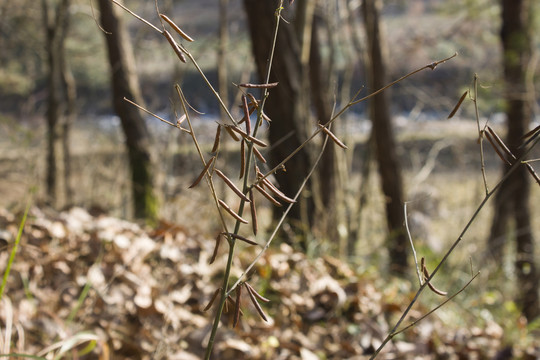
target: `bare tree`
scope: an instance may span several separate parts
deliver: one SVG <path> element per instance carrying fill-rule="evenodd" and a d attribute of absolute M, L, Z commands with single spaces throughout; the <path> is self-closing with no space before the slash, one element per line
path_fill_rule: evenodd
<path fill-rule="evenodd" d="M 320 15 L 314 12 L 313 17 L 312 33 L 310 45 L 309 72 L 309 87 L 316 116 L 318 122 L 325 125 L 330 119 L 332 115 L 332 99 L 331 86 L 328 74 L 334 71 L 329 60 L 325 65 L 322 53 L 321 35 L 320 33 L 323 29 L 323 22 L 326 20 Z M 319 172 L 319 182 L 321 202 L 323 208 L 318 210 L 318 218 L 325 219 L 323 226 L 326 226 L 323 230 L 329 238 L 339 239 L 338 224 L 339 214 L 342 210 L 337 208 L 343 205 L 337 202 L 338 192 L 341 188 L 338 181 L 337 154 L 338 146 L 330 140 L 327 144 L 320 163 Z M 340 244 L 340 250 L 344 253 L 346 247 Z"/>
<path fill-rule="evenodd" d="M 272 121 L 272 125 L 269 130 L 269 141 L 273 145 L 269 160 L 274 164 L 279 163 L 300 145 L 306 137 L 306 113 L 301 106 L 301 67 L 299 54 L 300 48 L 294 30 L 291 26 L 282 26 L 279 31 L 270 79 L 271 82 L 279 82 L 279 86 L 272 90 L 267 100 L 265 110 Z M 248 19 L 249 31 L 252 42 L 252 47 L 258 73 L 260 79 L 265 79 L 269 55 L 272 42 L 275 17 L 272 16 L 278 5 L 278 1 L 243 0 Z M 282 191 L 288 194 L 293 194 L 297 191 L 308 172 L 310 161 L 310 155 L 305 147 L 286 163 L 286 170 L 277 172 L 276 177 Z M 310 228 L 313 211 L 313 199 L 304 197 L 293 208 L 288 217 L 290 225 L 295 229 L 304 231 Z"/>
<path fill-rule="evenodd" d="M 381 180 L 382 190 L 386 200 L 385 204 L 388 232 L 388 247 L 390 259 L 391 271 L 400 274 L 404 274 L 407 268 L 408 242 L 404 229 L 403 198 L 403 189 L 401 171 L 401 166 L 398 159 L 395 141 L 391 122 L 390 105 L 387 90 L 377 95 L 370 100 L 370 115 L 372 120 L 377 162 Z M 380 29 L 379 17 L 381 1 L 377 0 L 364 0 L 362 10 L 367 38 L 367 61 L 368 84 L 373 91 L 382 88 L 386 83 L 386 75 L 385 58 L 382 48 L 383 40 Z"/>
<path fill-rule="evenodd" d="M 229 102 L 228 81 L 226 55 L 226 50 L 229 45 L 228 16 L 228 0 L 219 0 L 219 39 L 217 63 L 219 94 L 227 107 Z M 220 114 L 224 119 L 226 115 L 222 109 Z"/>
<path fill-rule="evenodd" d="M 102 27 L 110 33 L 105 34 L 111 71 L 111 77 L 114 109 L 121 120 L 122 127 L 125 137 L 131 172 L 133 205 L 135 218 L 144 219 L 151 223 L 155 221 L 157 216 L 157 200 L 154 192 L 150 145 L 150 136 L 145 121 L 138 109 L 124 100 L 125 97 L 142 105 L 142 98 L 140 94 L 140 89 L 134 66 L 134 58 L 129 37 L 113 4 L 110 0 L 99 0 Z"/>
<path fill-rule="evenodd" d="M 494 215 L 488 242 L 488 246 L 495 261 L 501 264 L 503 257 L 503 248 L 505 243 L 511 236 L 515 236 L 516 246 L 516 257 L 515 267 L 519 286 L 517 301 L 526 317 L 530 321 L 540 314 L 538 293 L 539 277 L 536 267 L 534 253 L 534 241 L 531 227 L 530 208 L 529 202 L 530 194 L 529 174 L 523 165 L 503 183 L 496 197 Z M 521 154 L 522 137 L 527 131 L 531 120 L 534 88 L 530 82 L 530 65 L 532 51 L 531 28 L 532 5 L 530 0 L 502 0 L 502 19 L 501 38 L 503 50 L 503 60 L 505 89 L 507 128 L 506 144 L 511 152 L 518 158 Z M 510 166 L 505 166 L 503 172 L 507 171 Z M 509 224 L 514 228 L 511 232 Z"/>
<path fill-rule="evenodd" d="M 72 190 L 70 186 L 70 166 L 69 133 L 70 126 L 73 120 L 75 109 L 75 89 L 74 80 L 68 66 L 65 54 L 65 41 L 69 26 L 69 0 L 64 0 L 53 2 L 42 0 L 42 7 L 46 38 L 46 49 L 48 69 L 47 86 L 48 90 L 47 117 L 47 152 L 46 181 L 47 201 L 52 207 L 57 207 L 71 203 L 72 199 Z"/>

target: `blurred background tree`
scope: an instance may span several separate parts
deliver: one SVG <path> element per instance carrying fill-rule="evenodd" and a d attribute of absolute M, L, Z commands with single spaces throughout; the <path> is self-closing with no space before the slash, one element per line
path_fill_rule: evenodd
<path fill-rule="evenodd" d="M 516 250 L 515 269 L 518 282 L 516 300 L 529 322 L 540 314 L 539 289 L 539 276 L 535 259 L 535 243 L 532 231 L 530 205 L 531 198 L 530 175 L 525 166 L 522 166 L 504 182 L 496 196 L 494 214 L 487 246 L 497 264 L 503 264 L 503 248 L 509 240 L 515 241 Z M 528 132 L 532 117 L 535 98 L 532 69 L 533 43 L 532 36 L 533 2 L 528 0 L 501 0 L 502 27 L 500 33 L 502 46 L 504 89 L 507 134 L 505 143 L 517 159 L 523 154 L 524 148 L 519 147 L 523 144 L 523 135 Z M 503 173 L 509 170 L 510 165 L 504 164 Z M 509 158 L 507 162 L 512 163 L 513 159 Z"/>
<path fill-rule="evenodd" d="M 157 198 L 155 194 L 151 155 L 151 138 L 145 120 L 137 108 L 124 99 L 128 99 L 142 106 L 143 102 L 135 66 L 135 61 L 129 36 L 122 23 L 121 18 L 117 12 L 122 11 L 109 0 L 100 0 L 99 4 L 101 15 L 101 23 L 104 28 L 110 66 L 112 91 L 112 99 L 115 111 L 120 118 L 125 138 L 131 173 L 131 179 L 133 210 L 134 218 L 146 220 L 150 224 L 155 224 L 158 212 Z"/>
<path fill-rule="evenodd" d="M 381 182 L 381 186 L 385 200 L 386 219 L 388 230 L 388 247 L 391 271 L 403 275 L 407 272 L 408 242 L 404 227 L 405 220 L 403 208 L 404 204 L 404 193 L 401 166 L 398 157 L 392 122 L 391 107 L 388 92 L 386 91 L 370 99 L 370 115 L 378 165 Z M 380 8 L 383 2 L 379 0 L 364 0 L 362 5 L 366 39 L 368 85 L 372 92 L 382 88 L 388 83 L 386 72 L 386 57 L 382 47 L 386 46 L 380 25 Z"/>
<path fill-rule="evenodd" d="M 65 44 L 70 22 L 70 0 L 51 1 L 47 0 L 42 0 L 43 21 L 46 35 L 45 48 L 47 56 L 48 74 L 47 84 L 48 92 L 48 102 L 46 114 L 47 122 L 47 134 L 46 183 L 47 203 L 56 208 L 60 206 L 69 206 L 72 202 L 73 190 L 70 184 L 70 173 L 71 165 L 69 139 L 69 131 L 75 116 L 75 108 L 76 88 L 72 74 L 66 58 Z"/>

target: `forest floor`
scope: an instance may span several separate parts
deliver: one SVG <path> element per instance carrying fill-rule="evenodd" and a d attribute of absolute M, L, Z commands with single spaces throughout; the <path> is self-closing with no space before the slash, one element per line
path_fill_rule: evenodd
<path fill-rule="evenodd" d="M 163 222 L 158 228 L 147 231 L 133 223 L 103 215 L 94 217 L 80 207 L 59 213 L 32 207 L 0 307 L 1 352 L 6 353 L 22 353 L 49 357 L 64 352 L 64 357 L 86 359 L 200 359 L 210 331 L 213 310 L 203 311 L 220 282 L 225 260 L 223 253 L 213 265 L 208 264 L 215 240 L 191 232 L 182 226 Z M 330 256 L 311 258 L 283 244 L 266 253 L 248 278 L 249 284 L 271 301 L 262 305 L 269 321 L 261 320 L 247 296 L 241 299 L 243 314 L 236 329 L 231 328 L 232 308 L 224 315 L 217 341 L 214 359 L 366 359 L 379 345 L 413 296 L 416 288 L 415 282 L 389 278 L 374 270 L 360 272 L 345 262 Z M 526 322 L 516 312 L 499 324 L 488 309 L 498 299 L 474 295 L 479 285 L 474 282 L 464 292 L 465 300 L 458 298 L 412 328 L 396 336 L 383 351 L 379 358 L 390 359 L 537 359 L 540 355 L 539 329 L 528 329 Z M 3 242 L 0 263 L 6 265 L 18 229 L 20 216 L 3 210 L 0 214 L 0 228 Z M 424 297 L 413 309 L 405 324 L 418 319 L 429 311 L 433 300 Z M 237 277 L 254 256 L 252 250 L 242 249 L 233 274 Z M 473 325 L 467 324 L 473 313 L 477 316 Z M 469 307 L 471 300 L 484 302 Z M 509 320 L 517 322 L 508 327 Z"/>

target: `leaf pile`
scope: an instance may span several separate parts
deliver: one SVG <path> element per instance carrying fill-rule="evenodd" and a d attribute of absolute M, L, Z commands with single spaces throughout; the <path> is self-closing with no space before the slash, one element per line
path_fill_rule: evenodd
<path fill-rule="evenodd" d="M 209 335 L 213 310 L 202 312 L 221 282 L 224 255 L 213 264 L 208 264 L 214 245 L 213 237 L 191 234 L 184 227 L 166 223 L 149 232 L 130 222 L 106 216 L 93 216 L 79 207 L 65 212 L 47 214 L 36 208 L 32 208 L 0 308 L 0 328 L 3 338 L 10 333 L 10 352 L 53 357 L 46 347 L 75 337 L 82 332 L 93 334 L 99 339 L 89 354 L 84 355 L 84 343 L 71 350 L 72 357 L 82 359 L 201 359 Z M 246 281 L 272 302 L 262 305 L 269 322 L 261 320 L 246 294 L 241 300 L 243 314 L 236 328 L 231 328 L 234 308 L 224 314 L 214 353 L 215 359 L 365 359 L 376 349 L 406 305 L 412 293 L 406 289 L 403 296 L 403 283 L 378 289 L 374 277 L 356 274 L 347 264 L 330 257 L 310 259 L 285 244 L 278 249 L 268 251 Z M 504 346 L 502 328 L 493 321 L 484 328 L 450 330 L 434 315 L 388 344 L 380 358 L 491 358 L 498 356 L 533 358 L 540 355 L 540 346 L 518 349 Z M 16 216 L 0 209 L 0 270 L 4 270 L 18 227 Z M 237 264 L 236 276 L 248 265 L 252 254 L 242 250 L 244 254 Z M 414 310 L 410 319 L 421 316 L 427 309 Z M 0 343 L 0 350 L 6 349 L 6 343 Z"/>

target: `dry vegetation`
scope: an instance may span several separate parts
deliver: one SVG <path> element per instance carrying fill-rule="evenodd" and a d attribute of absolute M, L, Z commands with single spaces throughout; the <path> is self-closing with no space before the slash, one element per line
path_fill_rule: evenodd
<path fill-rule="evenodd" d="M 37 202 L 30 215 L 0 309 L 1 351 L 73 358 L 128 359 L 196 359 L 202 357 L 213 319 L 203 311 L 223 276 L 225 256 L 208 265 L 220 226 L 208 189 L 186 189 L 201 169 L 196 153 L 183 132 L 162 131 L 163 124 L 152 123 L 155 140 L 153 149 L 159 161 L 159 191 L 161 195 L 161 226 L 150 230 L 118 218 L 130 218 L 129 187 L 125 154 L 119 129 L 110 119 L 102 124 L 77 122 L 72 139 L 76 207 L 62 212 L 51 211 Z M 262 306 L 269 319 L 263 323 L 244 292 L 241 322 L 235 329 L 224 326 L 218 334 L 215 356 L 220 359 L 364 359 L 374 352 L 418 290 L 413 272 L 408 281 L 392 279 L 381 265 L 387 262 L 383 251 L 385 234 L 383 202 L 374 170 L 368 179 L 359 179 L 359 159 L 365 145 L 365 132 L 356 132 L 348 143 L 353 154 L 352 167 L 354 172 L 349 191 L 353 211 L 357 211 L 355 196 L 361 182 L 368 182 L 368 203 L 362 210 L 361 230 L 357 246 L 358 256 L 342 260 L 326 254 L 339 252 L 332 239 L 312 237 L 308 254 L 297 253 L 280 239 L 266 252 L 247 281 L 257 285 L 257 290 L 272 301 Z M 436 286 L 452 294 L 461 290 L 478 269 L 482 273 L 457 298 L 418 325 L 400 334 L 382 351 L 383 358 L 479 358 L 492 358 L 513 352 L 514 358 L 531 359 L 540 357 L 540 322 L 527 324 L 513 302 L 514 276 L 510 255 L 506 264 L 490 264 L 484 249 L 491 213 L 486 208 L 435 280 Z M 427 258 L 427 268 L 433 269 L 484 197 L 475 122 L 417 122 L 409 120 L 398 124 L 402 162 L 406 170 L 409 224 L 419 255 Z M 37 186 L 37 200 L 42 197 L 44 130 L 38 122 L 19 125 L 7 119 L 1 123 L 0 160 L 0 264 L 6 264 L 16 235 L 23 207 L 31 189 Z M 410 313 L 406 323 L 416 320 L 442 302 L 440 297 L 427 291 Z M 194 120 L 203 147 L 210 147 L 216 124 L 203 116 Z M 409 96 L 404 106 L 414 99 L 420 109 L 431 104 L 422 86 L 411 84 L 399 89 Z M 234 282 L 255 255 L 243 245 L 240 257 L 235 259 L 231 277 Z M 488 150 L 486 161 L 490 186 L 496 183 L 499 175 L 499 160 Z M 139 55 L 147 75 L 157 70 L 156 63 Z M 270 224 L 270 209 L 262 207 L 259 213 L 263 229 Z M 222 159 L 236 158 L 238 151 L 223 144 Z M 532 219 L 540 218 L 540 202 L 532 200 Z M 225 325 L 232 322 L 233 312 L 231 308 L 222 318 Z M 531 199 L 540 199 L 540 187 L 533 187 Z M 438 102 L 440 109 L 452 108 L 449 100 Z M 530 231 L 540 234 L 540 221 Z M 200 49 L 213 48 L 203 41 Z"/>
<path fill-rule="evenodd" d="M 63 344 L 69 358 L 132 359 L 199 359 L 210 327 L 210 318 L 203 310 L 215 290 L 213 285 L 221 275 L 224 258 L 208 266 L 213 239 L 164 221 L 158 229 L 146 232 L 137 225 L 107 216 L 93 217 L 80 207 L 61 213 L 44 213 L 34 207 L 31 211 L 0 313 L 4 335 L 10 333 L 11 345 L 1 344 L 5 353 L 59 354 Z M 264 306 L 269 322 L 262 322 L 247 297 L 242 299 L 244 313 L 236 330 L 225 327 L 220 333 L 215 355 L 221 359 L 326 359 L 365 358 L 376 348 L 415 291 L 411 283 L 383 278 L 379 269 L 360 270 L 329 255 L 311 259 L 284 244 L 265 254 L 248 282 L 257 283 L 259 291 L 272 301 Z M 417 326 L 400 335 L 384 351 L 383 358 L 492 358 L 512 346 L 515 358 L 532 359 L 540 355 L 540 344 L 526 328 L 518 314 L 497 290 L 477 292 L 485 285 L 476 280 L 457 303 L 448 305 Z M 4 210 L 0 216 L 4 244 L 12 242 L 18 227 L 18 217 Z M 441 300 L 427 294 L 425 298 L 411 313 L 408 321 L 416 320 Z M 250 260 L 250 251 L 244 251 L 233 272 L 235 277 Z M 455 285 L 438 278 L 437 285 L 459 287 L 463 282 L 454 274 Z M 223 317 L 224 326 L 231 322 L 232 307 Z M 466 264 L 461 265 L 461 278 L 469 277 Z M 0 253 L 2 263 L 7 263 L 8 251 Z M 83 357 L 84 348 L 91 353 Z"/>
<path fill-rule="evenodd" d="M 169 171 L 162 184 L 166 192 L 162 216 L 168 220 L 155 230 L 147 231 L 134 224 L 104 215 L 91 216 L 80 208 L 61 213 L 33 208 L 21 242 L 2 308 L 2 332 L 13 320 L 12 350 L 36 354 L 50 345 L 69 339 L 83 331 L 96 335 L 96 347 L 88 358 L 113 354 L 115 358 L 192 359 L 201 357 L 210 325 L 210 315 L 201 311 L 209 300 L 221 275 L 224 257 L 211 266 L 207 264 L 219 226 L 215 221 L 209 196 L 204 189 L 186 190 L 198 171 L 194 154 L 179 147 L 177 155 L 163 156 L 162 167 Z M 362 234 L 358 244 L 359 256 L 346 262 L 332 257 L 319 255 L 335 249 L 327 240 L 314 238 L 310 256 L 295 252 L 286 245 L 278 245 L 266 254 L 249 280 L 272 302 L 263 306 L 270 319 L 269 324 L 261 321 L 247 298 L 243 300 L 245 314 L 236 330 L 227 329 L 220 333 L 215 355 L 222 359 L 244 358 L 261 359 L 362 358 L 375 349 L 415 292 L 413 274 L 410 282 L 392 280 L 379 266 L 383 262 L 384 219 L 377 175 L 373 174 L 369 181 L 368 207 L 363 210 Z M 471 277 L 470 264 L 482 274 L 461 295 L 419 326 L 399 335 L 386 350 L 385 358 L 442 358 L 460 356 L 490 358 L 511 344 L 516 358 L 533 359 L 540 351 L 537 325 L 526 326 L 512 302 L 513 267 L 510 262 L 499 268 L 487 262 L 484 247 L 490 216 L 487 208 L 436 280 L 436 285 L 451 293 L 459 290 Z M 466 125 L 457 135 L 453 126 L 451 136 L 436 137 L 440 130 L 412 124 L 402 130 L 404 163 L 407 167 L 410 224 L 419 254 L 427 257 L 431 270 L 482 198 L 483 190 L 475 139 Z M 124 175 L 125 164 L 116 133 L 85 127 L 75 137 L 78 167 L 77 177 L 79 205 L 123 216 L 129 207 Z M 0 263 L 5 264 L 18 227 L 27 192 L 39 176 L 42 155 L 32 146 L 21 146 L 16 132 L 4 143 L 3 180 L 0 189 L 5 208 L 0 223 L 4 240 Z M 432 173 L 420 183 L 417 177 L 426 161 L 427 149 L 441 141 L 449 142 L 439 155 Z M 407 320 L 413 321 L 442 301 L 437 295 L 426 292 Z M 246 248 L 233 271 L 233 280 L 253 256 Z M 498 164 L 494 157 L 488 159 L 490 184 L 498 177 Z M 173 136 L 159 145 L 168 150 L 177 144 L 177 137 Z M 533 200 L 534 218 L 540 217 L 539 203 Z M 86 285 L 90 291 L 83 300 L 78 300 Z M 539 187 L 533 187 L 533 199 L 540 196 Z M 176 171 L 175 162 L 181 162 L 182 174 Z M 27 154 L 8 161 L 10 154 Z M 540 224 L 536 221 L 534 233 L 540 232 Z M 448 124 L 431 124 L 444 129 Z"/>

